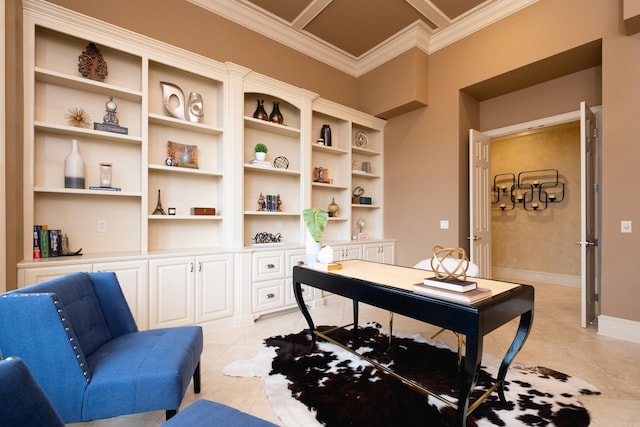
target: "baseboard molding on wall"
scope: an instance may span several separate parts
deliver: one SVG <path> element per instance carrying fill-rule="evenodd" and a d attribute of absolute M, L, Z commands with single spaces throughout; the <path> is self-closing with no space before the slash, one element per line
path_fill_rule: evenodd
<path fill-rule="evenodd" d="M 535 271 L 508 268 L 492 266 L 492 279 L 520 282 L 536 282 L 575 287 L 580 287 L 580 276 L 569 275 Z"/>
<path fill-rule="evenodd" d="M 598 334 L 609 337 L 633 342 L 640 343 L 640 322 L 633 321 L 609 316 L 601 315 L 598 318 Z"/>

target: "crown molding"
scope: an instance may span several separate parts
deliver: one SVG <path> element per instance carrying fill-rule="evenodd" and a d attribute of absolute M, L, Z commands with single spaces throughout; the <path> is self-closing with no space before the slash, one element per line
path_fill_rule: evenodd
<path fill-rule="evenodd" d="M 537 2 L 539 0 L 498 0 L 492 4 L 476 11 L 472 11 L 454 20 L 450 26 L 439 31 L 432 36 L 429 46 L 428 53 L 431 54 L 470 35 L 516 12 Z"/>

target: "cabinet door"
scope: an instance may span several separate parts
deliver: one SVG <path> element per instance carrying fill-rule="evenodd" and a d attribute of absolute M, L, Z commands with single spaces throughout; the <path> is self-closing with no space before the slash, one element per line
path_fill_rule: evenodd
<path fill-rule="evenodd" d="M 377 243 L 369 243 L 363 245 L 364 258 L 365 260 L 383 263 L 392 264 L 395 262 L 395 242 L 379 242 Z"/>
<path fill-rule="evenodd" d="M 333 246 L 334 260 L 336 261 L 343 261 L 355 259 L 362 259 L 363 253 L 361 244 L 346 244 L 348 245 Z"/>
<path fill-rule="evenodd" d="M 370 244 L 364 244 L 363 247 L 363 259 L 368 261 L 379 262 L 379 257 L 380 247 L 378 244 L 374 244 L 368 243 Z"/>
<path fill-rule="evenodd" d="M 111 272 L 115 272 L 119 283 L 139 329 L 143 330 L 148 328 L 148 304 L 149 298 L 147 274 L 147 262 L 142 260 L 130 261 L 98 263 L 93 265 L 93 271 Z"/>
<path fill-rule="evenodd" d="M 197 270 L 196 281 L 196 298 L 195 302 L 196 310 L 196 322 L 203 322 L 233 316 L 233 259 L 231 254 L 216 255 L 204 256 L 196 258 L 196 266 Z"/>
<path fill-rule="evenodd" d="M 395 243 L 391 242 L 390 242 L 380 244 L 379 261 L 380 262 L 388 264 L 395 264 Z"/>
<path fill-rule="evenodd" d="M 22 288 L 27 286 L 72 273 L 77 272 L 88 272 L 92 271 L 92 264 L 74 264 L 72 265 L 64 265 L 30 268 L 24 269 L 22 274 L 19 275 L 19 280 L 18 287 Z"/>
<path fill-rule="evenodd" d="M 186 325 L 195 323 L 194 302 L 195 298 L 194 294 L 195 260 L 191 257 L 176 257 L 178 258 L 154 259 L 149 261 L 150 277 L 150 328 Z"/>

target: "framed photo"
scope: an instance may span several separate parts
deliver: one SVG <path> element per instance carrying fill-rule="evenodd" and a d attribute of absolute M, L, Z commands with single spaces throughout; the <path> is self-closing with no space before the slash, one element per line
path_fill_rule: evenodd
<path fill-rule="evenodd" d="M 167 155 L 171 160 L 171 164 L 174 166 L 192 168 L 198 169 L 198 147 L 195 145 L 188 145 L 170 141 L 167 142 Z"/>

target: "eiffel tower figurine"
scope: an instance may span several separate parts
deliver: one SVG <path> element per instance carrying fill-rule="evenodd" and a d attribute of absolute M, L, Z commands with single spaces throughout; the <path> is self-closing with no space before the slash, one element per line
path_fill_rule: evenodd
<path fill-rule="evenodd" d="M 153 215 L 166 215 L 166 214 L 162 207 L 161 202 L 161 191 L 159 188 L 158 193 L 158 198 L 156 207 L 152 214 Z"/>

